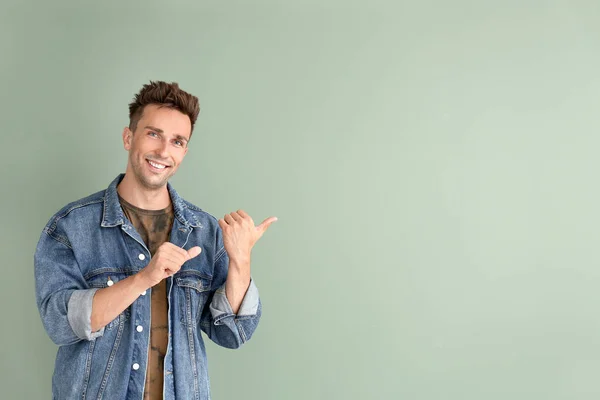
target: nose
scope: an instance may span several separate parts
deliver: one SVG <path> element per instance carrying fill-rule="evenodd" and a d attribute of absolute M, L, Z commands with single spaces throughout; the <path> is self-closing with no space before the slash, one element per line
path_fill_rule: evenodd
<path fill-rule="evenodd" d="M 157 149 L 157 154 L 162 158 L 168 158 L 168 150 L 167 152 L 168 147 L 168 143 L 166 140 L 162 140 L 160 145 Z"/>

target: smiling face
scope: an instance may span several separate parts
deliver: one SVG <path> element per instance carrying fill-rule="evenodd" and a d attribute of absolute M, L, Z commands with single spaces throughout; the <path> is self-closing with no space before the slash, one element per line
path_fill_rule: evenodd
<path fill-rule="evenodd" d="M 165 186 L 169 178 L 175 174 L 187 151 L 192 128 L 190 118 L 183 113 L 175 109 L 150 104 L 144 107 L 142 116 L 133 133 L 129 128 L 125 128 L 123 132 L 124 147 L 129 153 L 126 175 L 130 175 L 135 178 L 136 182 L 148 190 L 158 190 Z"/>

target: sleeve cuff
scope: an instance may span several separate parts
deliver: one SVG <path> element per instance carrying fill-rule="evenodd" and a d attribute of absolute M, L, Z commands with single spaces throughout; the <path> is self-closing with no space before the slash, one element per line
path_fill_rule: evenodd
<path fill-rule="evenodd" d="M 216 324 L 223 318 L 234 315 L 230 304 L 226 296 L 225 287 L 224 283 L 219 289 L 217 289 L 210 305 L 210 310 L 213 318 Z M 259 295 L 258 290 L 253 280 L 251 279 L 250 283 L 237 314 L 237 317 L 244 317 L 255 316 L 258 310 L 259 302 Z"/>
<path fill-rule="evenodd" d="M 103 335 L 104 331 L 104 327 L 96 332 L 91 332 L 91 322 L 92 304 L 95 293 L 98 289 L 94 287 L 93 289 L 77 290 L 73 291 L 68 302 L 67 318 L 72 329 L 76 336 L 85 340 L 92 340 Z"/>

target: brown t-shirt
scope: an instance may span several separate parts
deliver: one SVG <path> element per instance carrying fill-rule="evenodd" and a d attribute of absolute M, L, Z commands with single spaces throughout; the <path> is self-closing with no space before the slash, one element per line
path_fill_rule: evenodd
<path fill-rule="evenodd" d="M 149 351 L 144 394 L 144 399 L 153 400 L 163 399 L 163 384 L 164 360 L 168 343 L 168 306 L 166 280 L 163 280 L 152 288 L 151 295 L 150 351 Z M 134 206 L 127 202 L 119 196 L 120 203 L 124 212 L 144 241 L 153 257 L 160 245 L 169 240 L 174 217 L 172 205 L 162 210 L 145 210 Z"/>

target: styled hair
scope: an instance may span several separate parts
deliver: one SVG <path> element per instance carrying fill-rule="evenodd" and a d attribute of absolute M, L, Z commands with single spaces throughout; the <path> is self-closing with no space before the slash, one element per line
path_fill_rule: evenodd
<path fill-rule="evenodd" d="M 138 122 L 142 117 L 144 109 L 146 105 L 154 104 L 160 107 L 166 107 L 177 110 L 188 116 L 191 122 L 191 130 L 192 132 L 200 110 L 198 98 L 182 90 L 176 82 L 168 83 L 161 81 L 150 81 L 150 83 L 143 86 L 139 93 L 134 96 L 133 100 L 129 105 L 129 116 L 130 120 L 129 129 L 133 132 L 137 127 Z"/>

